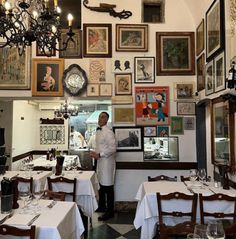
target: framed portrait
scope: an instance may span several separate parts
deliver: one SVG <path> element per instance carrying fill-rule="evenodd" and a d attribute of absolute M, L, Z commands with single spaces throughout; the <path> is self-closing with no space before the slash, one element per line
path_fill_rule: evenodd
<path fill-rule="evenodd" d="M 155 58 L 153 57 L 135 57 L 134 60 L 134 82 L 137 83 L 155 83 Z"/>
<path fill-rule="evenodd" d="M 75 41 L 69 41 L 66 49 L 67 50 L 59 51 L 59 57 L 62 58 L 82 58 L 82 31 L 78 29 L 73 29 L 73 32 L 76 34 L 73 36 L 73 40 Z M 68 30 L 66 29 L 62 29 L 61 39 L 59 43 L 60 50 L 61 49 L 63 49 L 63 42 L 65 42 L 68 36 L 67 35 Z"/>
<path fill-rule="evenodd" d="M 204 39 L 205 41 L 204 34 L 204 19 L 202 19 L 196 30 L 196 55 L 199 56 L 199 55 L 204 49 Z"/>
<path fill-rule="evenodd" d="M 30 89 L 30 85 L 31 63 L 31 49 L 29 48 L 28 47 L 21 57 L 19 56 L 17 48 L 13 47 L 12 48 L 6 47 L 2 48 L 0 48 L 0 90 L 23 90 Z"/>
<path fill-rule="evenodd" d="M 226 53 L 222 52 L 214 58 L 214 91 L 217 92 L 225 89 L 225 54 Z"/>
<path fill-rule="evenodd" d="M 156 137 L 157 135 L 157 130 L 156 126 L 144 126 L 144 137 Z"/>
<path fill-rule="evenodd" d="M 148 50 L 148 25 L 146 24 L 116 24 L 116 51 L 125 52 L 147 52 Z"/>
<path fill-rule="evenodd" d="M 214 67 L 213 60 L 211 61 L 210 62 L 206 64 L 205 73 L 206 71 L 205 86 L 205 94 L 206 96 L 212 94 L 214 91 Z"/>
<path fill-rule="evenodd" d="M 87 85 L 87 96 L 99 96 L 99 84 L 91 84 L 91 83 Z"/>
<path fill-rule="evenodd" d="M 101 83 L 100 86 L 100 96 L 112 96 L 112 84 L 110 83 Z"/>
<path fill-rule="evenodd" d="M 134 124 L 135 122 L 135 117 L 134 108 L 133 106 L 121 105 L 115 105 L 117 106 L 113 106 L 113 123 L 117 125 L 120 124 Z"/>
<path fill-rule="evenodd" d="M 194 130 L 195 128 L 195 118 L 193 117 L 184 117 L 184 130 Z"/>
<path fill-rule="evenodd" d="M 136 125 L 148 126 L 167 125 L 169 124 L 169 87 L 165 86 L 157 86 L 153 87 L 135 87 L 135 99 L 136 121 Z"/>
<path fill-rule="evenodd" d="M 44 51 L 41 51 L 36 41 L 36 56 L 45 56 L 49 55 L 52 56 L 56 56 L 56 50 L 54 49 L 52 49 L 52 52 L 48 51 L 42 52 Z"/>
<path fill-rule="evenodd" d="M 184 134 L 183 123 L 183 117 L 176 116 L 172 116 L 171 119 L 171 134 Z"/>
<path fill-rule="evenodd" d="M 157 71 L 157 75 L 195 75 L 195 51 L 194 36 L 194 32 L 156 32 L 156 57 Z"/>
<path fill-rule="evenodd" d="M 203 54 L 205 53 L 201 54 L 197 60 L 197 91 L 199 92 L 204 89 L 205 89 L 205 54 Z"/>
<path fill-rule="evenodd" d="M 130 73 L 126 74 L 115 74 L 115 95 L 132 95 L 132 74 Z"/>
<path fill-rule="evenodd" d="M 194 100 L 195 85 L 194 82 L 188 82 L 182 83 L 182 82 L 180 83 L 174 83 L 174 96 L 175 100 Z"/>
<path fill-rule="evenodd" d="M 142 127 L 139 127 L 131 126 L 129 127 L 113 127 L 114 132 L 116 140 L 117 140 L 117 151 L 142 151 L 143 149 L 143 131 Z"/>
<path fill-rule="evenodd" d="M 83 51 L 83 56 L 86 57 L 112 57 L 112 29 L 111 24 L 83 24 L 83 44 L 84 42 Z"/>
<path fill-rule="evenodd" d="M 206 55 L 207 61 L 210 61 L 219 51 L 224 50 L 224 43 L 225 45 L 224 39 L 225 35 L 224 26 L 224 0 L 214 0 L 210 7 L 209 8 L 206 13 L 205 20 L 206 18 Z"/>
<path fill-rule="evenodd" d="M 177 102 L 177 115 L 195 115 L 195 113 L 196 103 L 194 102 Z"/>
<path fill-rule="evenodd" d="M 167 126 L 157 126 L 157 137 L 168 137 L 169 135 L 169 127 Z"/>
<path fill-rule="evenodd" d="M 111 61 L 111 68 L 113 73 L 132 73 L 133 71 L 133 66 L 134 58 L 132 57 L 126 56 L 128 57 L 122 58 L 112 58 Z"/>
<path fill-rule="evenodd" d="M 89 82 L 92 83 L 105 83 L 106 81 L 106 60 L 104 59 L 90 59 L 89 62 Z"/>
<path fill-rule="evenodd" d="M 32 60 L 32 96 L 63 96 L 63 92 L 62 79 L 64 68 L 64 59 L 58 59 L 36 58 Z"/>

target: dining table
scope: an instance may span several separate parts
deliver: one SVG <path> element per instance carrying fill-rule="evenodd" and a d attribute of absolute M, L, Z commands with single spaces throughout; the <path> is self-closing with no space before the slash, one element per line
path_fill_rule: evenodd
<path fill-rule="evenodd" d="M 215 187 L 213 182 L 207 183 L 202 183 L 197 181 L 193 182 L 189 181 L 182 182 L 156 181 L 154 182 L 144 182 L 140 185 L 137 193 L 135 198 L 138 202 L 135 216 L 134 221 L 134 225 L 136 229 L 141 228 L 141 239 L 151 239 L 155 236 L 158 219 L 158 213 L 156 193 L 166 194 L 174 192 L 181 192 L 186 194 L 190 194 L 194 193 L 198 194 L 200 193 L 204 195 L 210 195 L 218 193 L 226 194 L 232 196 L 236 196 L 236 190 L 232 188 L 225 190 L 221 187 Z M 232 211 L 233 203 L 229 203 L 225 202 L 221 206 L 225 212 Z M 164 205 L 166 209 L 167 208 L 174 209 L 175 205 L 173 201 L 169 201 Z M 209 211 L 215 211 L 216 207 L 212 203 L 208 203 L 205 205 Z M 197 211 L 197 220 L 201 219 L 200 218 L 200 213 L 199 204 L 198 202 Z M 186 204 L 183 202 L 180 206 L 183 210 L 186 208 Z M 175 222 L 171 220 L 167 220 L 167 224 L 174 224 Z"/>

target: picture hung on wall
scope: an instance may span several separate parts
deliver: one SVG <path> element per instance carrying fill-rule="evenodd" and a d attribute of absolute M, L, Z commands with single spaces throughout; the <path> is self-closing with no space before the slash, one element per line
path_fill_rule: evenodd
<path fill-rule="evenodd" d="M 133 56 L 132 58 L 127 56 L 126 58 L 112 58 L 111 61 L 111 68 L 113 73 L 129 73 L 133 72 Z"/>
<path fill-rule="evenodd" d="M 174 83 L 174 96 L 175 100 L 194 100 L 194 94 L 195 90 L 194 83 L 192 82 L 186 82 L 184 83 L 180 82 L 182 83 Z"/>
<path fill-rule="evenodd" d="M 53 125 L 42 125 L 44 126 L 40 126 L 40 145 L 50 145 L 61 144 L 65 144 L 65 128 L 63 124 L 63 126 Z"/>
<path fill-rule="evenodd" d="M 194 102 L 177 102 L 177 115 L 195 115 L 195 113 L 196 103 Z"/>
<path fill-rule="evenodd" d="M 139 125 L 147 126 L 158 125 L 168 125 L 169 123 L 169 87 L 167 86 L 158 86 L 154 87 L 135 87 L 135 97 L 136 103 L 135 101 L 136 115 L 136 124 Z"/>
<path fill-rule="evenodd" d="M 192 32 L 156 32 L 156 57 L 157 71 L 157 75 L 195 75 L 195 54 L 194 33 Z"/>
<path fill-rule="evenodd" d="M 30 78 L 31 71 L 30 64 L 31 60 L 30 49 L 28 48 L 22 56 L 19 56 L 18 51 L 18 49 L 13 47 L 12 48 L 6 47 L 2 48 L 0 48 L 0 89 L 12 90 L 23 89 L 30 89 Z"/>
<path fill-rule="evenodd" d="M 225 89 L 225 55 L 224 51 L 217 56 L 215 57 L 214 62 L 214 88 L 215 92 L 217 92 Z"/>
<path fill-rule="evenodd" d="M 104 59 L 90 59 L 89 62 L 89 82 L 94 83 L 105 83 L 106 81 L 106 60 Z"/>
<path fill-rule="evenodd" d="M 113 120 L 114 124 L 118 125 L 119 124 L 134 124 L 135 122 L 135 117 L 134 108 L 133 106 L 121 105 L 115 105 L 117 106 L 113 106 Z"/>
<path fill-rule="evenodd" d="M 218 52 L 224 49 L 224 32 L 225 34 L 224 27 L 224 1 L 222 0 L 214 0 L 213 2 L 207 11 L 205 19 L 206 19 L 206 55 L 207 61 L 211 60 Z"/>
<path fill-rule="evenodd" d="M 117 140 L 117 151 L 142 151 L 143 149 L 143 132 L 142 127 L 139 127 L 131 126 L 129 127 L 113 127 L 114 132 L 116 140 Z"/>
<path fill-rule="evenodd" d="M 129 52 L 144 52 L 148 51 L 148 25 L 146 24 L 116 24 L 116 51 Z"/>
<path fill-rule="evenodd" d="M 204 49 L 204 19 L 202 19 L 196 30 L 196 55 L 199 56 L 199 55 Z"/>
<path fill-rule="evenodd" d="M 128 73 L 126 74 L 115 74 L 115 95 L 132 95 L 132 74 Z"/>
<path fill-rule="evenodd" d="M 157 130 L 156 126 L 145 126 L 144 129 L 144 137 L 156 137 L 157 135 Z"/>
<path fill-rule="evenodd" d="M 197 60 L 197 91 L 199 92 L 204 89 L 205 89 L 205 54 L 203 53 Z"/>
<path fill-rule="evenodd" d="M 212 94 L 214 91 L 214 69 L 213 60 L 209 62 L 206 66 L 205 73 L 206 71 L 205 87 L 205 94 L 206 96 Z"/>
<path fill-rule="evenodd" d="M 184 134 L 183 123 L 183 117 L 176 116 L 172 116 L 171 119 L 171 134 L 175 135 L 178 134 Z"/>
<path fill-rule="evenodd" d="M 184 117 L 184 130 L 194 130 L 195 128 L 195 118 L 193 117 Z"/>
<path fill-rule="evenodd" d="M 157 136 L 160 137 L 168 137 L 169 135 L 169 127 L 167 126 L 157 126 Z"/>
<path fill-rule="evenodd" d="M 86 57 L 112 57 L 112 38 L 111 40 L 112 34 L 112 29 L 111 24 L 83 24 L 83 40 L 84 45 L 83 50 L 83 56 Z"/>
<path fill-rule="evenodd" d="M 137 83 L 155 83 L 155 58 L 153 57 L 135 57 L 134 60 L 134 82 Z"/>
<path fill-rule="evenodd" d="M 121 104 L 126 104 L 124 105 L 129 104 L 133 104 L 133 96 L 131 95 L 117 95 L 119 96 L 115 95 L 117 96 L 112 96 L 111 98 L 113 106 L 114 105 Z"/>
<path fill-rule="evenodd" d="M 99 96 L 99 84 L 91 84 L 93 83 L 87 85 L 87 96 Z"/>
<path fill-rule="evenodd" d="M 58 59 L 36 58 L 32 60 L 32 96 L 63 96 L 62 77 L 64 69 L 64 59 Z"/>
<path fill-rule="evenodd" d="M 110 83 L 101 83 L 100 86 L 100 91 L 99 89 L 100 93 L 100 96 L 112 96 L 112 84 Z"/>

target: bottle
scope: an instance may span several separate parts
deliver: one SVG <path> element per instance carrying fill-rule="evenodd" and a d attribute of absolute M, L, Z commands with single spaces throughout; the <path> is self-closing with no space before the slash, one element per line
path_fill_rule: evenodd
<path fill-rule="evenodd" d="M 228 88 L 232 89 L 233 87 L 234 89 L 235 81 L 235 70 L 236 72 L 235 68 L 235 64 L 234 60 L 231 64 L 231 66 L 229 71 L 229 75 L 227 81 L 228 79 Z"/>
<path fill-rule="evenodd" d="M 46 159 L 49 160 L 50 160 L 50 152 L 48 148 L 46 155 Z"/>

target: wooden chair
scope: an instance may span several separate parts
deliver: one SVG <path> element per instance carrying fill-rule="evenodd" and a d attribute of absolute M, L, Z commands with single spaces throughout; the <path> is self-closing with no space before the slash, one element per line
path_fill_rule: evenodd
<path fill-rule="evenodd" d="M 43 198 L 49 198 L 51 200 L 65 201 L 65 196 L 67 195 L 63 192 L 54 192 L 49 190 L 45 190 L 43 196 Z"/>
<path fill-rule="evenodd" d="M 173 177 L 171 177 L 163 175 L 161 175 L 154 177 L 148 176 L 148 180 L 149 182 L 156 181 L 163 181 L 161 180 L 166 181 L 177 181 L 177 176 Z"/>
<path fill-rule="evenodd" d="M 206 220 L 207 218 L 210 219 L 214 218 L 219 219 L 223 219 L 223 223 L 227 238 L 236 238 L 236 197 L 234 197 L 224 194 L 219 193 L 211 195 L 207 196 L 203 196 L 202 194 L 199 194 L 200 214 L 201 224 L 203 224 L 207 223 Z M 226 212 L 224 207 L 223 206 L 221 210 L 220 204 L 223 203 L 227 203 L 226 202 L 231 203 L 229 204 L 233 205 L 232 211 Z M 205 207 L 203 206 L 207 203 L 211 203 L 211 204 L 216 211 L 210 211 L 206 209 L 206 205 Z"/>
<path fill-rule="evenodd" d="M 28 237 L 29 239 L 33 239 L 37 238 L 35 236 L 35 231 L 36 227 L 34 225 L 32 226 L 28 229 L 17 228 L 17 227 L 7 225 L 3 224 L 4 225 L 0 225 L 0 235 L 8 235 L 15 236 Z"/>
<path fill-rule="evenodd" d="M 174 192 L 166 195 L 162 195 L 159 193 L 156 194 L 157 200 L 159 220 L 159 235 L 157 235 L 157 238 L 164 239 L 174 236 L 177 237 L 186 237 L 188 233 L 193 233 L 196 222 L 197 199 L 197 194 L 194 194 L 190 195 L 178 192 Z M 163 222 L 166 216 L 171 217 L 174 219 L 182 218 L 182 219 L 181 223 L 178 223 L 173 226 L 167 225 Z M 163 210 L 163 201 L 164 203 L 170 200 L 174 200 L 176 201 L 172 211 Z M 185 210 L 180 210 L 179 205 L 184 203 L 190 207 L 186 206 L 185 205 Z"/>
<path fill-rule="evenodd" d="M 38 166 L 34 166 L 33 171 L 52 171 L 52 167 Z"/>
<path fill-rule="evenodd" d="M 29 184 L 30 193 L 32 194 L 33 192 L 33 177 L 28 178 L 18 177 L 14 177 L 14 179 L 18 181 L 18 190 L 19 188 L 19 183 L 25 184 Z"/>

